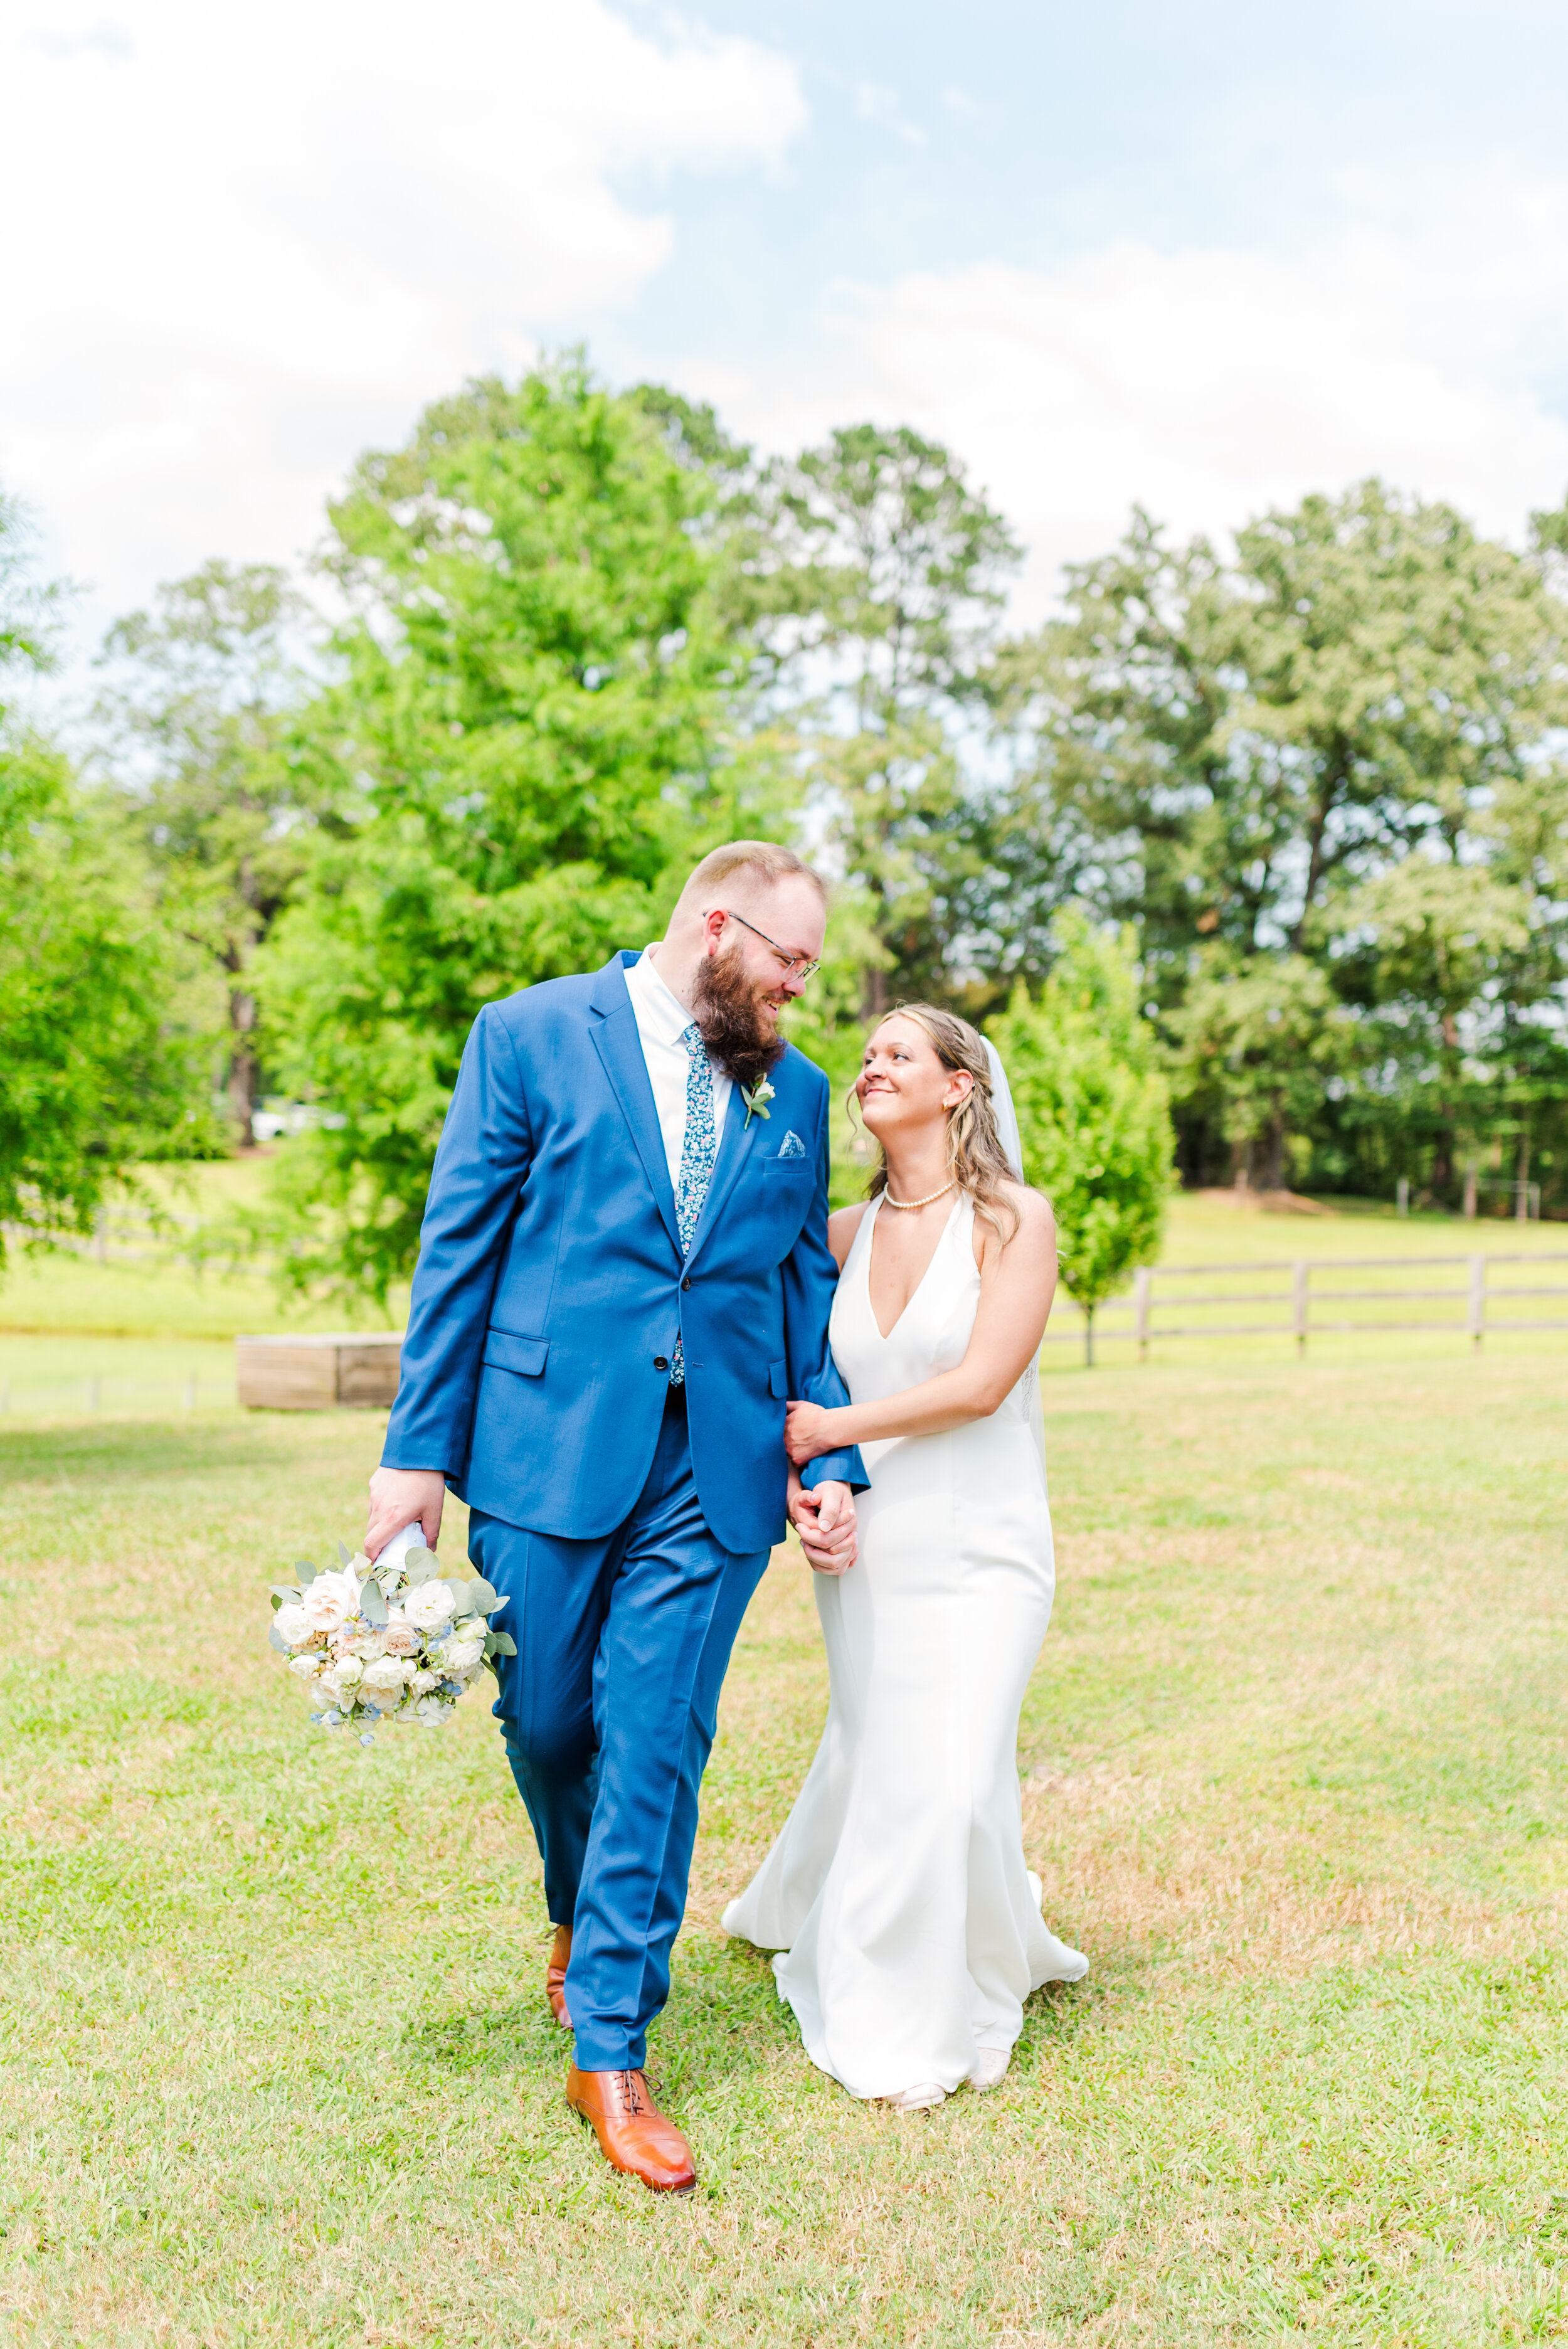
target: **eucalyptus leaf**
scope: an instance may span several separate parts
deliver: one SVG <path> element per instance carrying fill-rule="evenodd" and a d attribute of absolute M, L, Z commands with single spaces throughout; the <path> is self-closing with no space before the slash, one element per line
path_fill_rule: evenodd
<path fill-rule="evenodd" d="M 323 1569 L 319 1568 L 311 1561 L 307 1559 L 295 1560 L 295 1567 L 300 1578 L 302 1589 L 314 1580 Z"/>
<path fill-rule="evenodd" d="M 274 1623 L 269 1626 L 268 1637 L 269 1644 L 280 1653 L 288 1654 L 292 1652 L 287 1643 L 283 1638 Z"/>
<path fill-rule="evenodd" d="M 273 1597 L 275 1603 L 297 1602 L 302 1594 L 298 1586 L 275 1583 L 269 1586 Z"/>
<path fill-rule="evenodd" d="M 506 1656 L 515 1656 L 517 1652 L 516 1643 L 510 1634 L 502 1632 L 491 1634 L 487 1641 L 487 1650 L 491 1650 L 496 1654 Z"/>
<path fill-rule="evenodd" d="M 351 1563 L 353 1555 L 340 1538 L 337 1543 L 337 1547 L 340 1566 L 346 1567 Z"/>
<path fill-rule="evenodd" d="M 384 1626 L 389 1620 L 387 1602 L 378 1586 L 372 1578 L 362 1586 L 359 1600 L 359 1612 L 366 1622 L 377 1626 Z"/>
<path fill-rule="evenodd" d="M 500 1605 L 499 1595 L 492 1585 L 481 1578 L 475 1578 L 467 1588 L 469 1606 L 476 1611 L 488 1614 Z"/>
<path fill-rule="evenodd" d="M 418 1585 L 439 1578 L 438 1562 L 434 1554 L 428 1549 L 409 1550 L 403 1561 L 404 1571 L 410 1585 Z"/>

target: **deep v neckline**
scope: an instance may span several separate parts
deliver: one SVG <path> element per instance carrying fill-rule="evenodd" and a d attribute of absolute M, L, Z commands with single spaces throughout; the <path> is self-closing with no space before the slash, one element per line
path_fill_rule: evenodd
<path fill-rule="evenodd" d="M 921 1295 L 934 1269 L 954 1217 L 959 1213 L 959 1198 L 955 1198 L 935 1242 L 924 1270 L 886 1332 L 882 1330 L 872 1291 L 872 1271 L 874 1250 L 874 1234 L 882 1203 L 882 1194 L 873 1204 L 869 1224 L 865 1262 L 865 1296 L 871 1319 L 879 1340 L 884 1345 L 891 1343 L 903 1322 Z"/>

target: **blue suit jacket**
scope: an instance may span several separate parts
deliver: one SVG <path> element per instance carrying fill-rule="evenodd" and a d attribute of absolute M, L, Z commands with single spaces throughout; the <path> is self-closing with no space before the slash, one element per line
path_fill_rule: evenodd
<path fill-rule="evenodd" d="M 470 1033 L 434 1166 L 384 1464 L 440 1471 L 470 1506 L 518 1526 L 564 1537 L 603 1537 L 631 1514 L 654 1456 L 677 1329 L 684 1336 L 691 1454 L 699 1498 L 710 1530 L 728 1550 L 755 1553 L 782 1537 L 785 1521 L 784 1401 L 795 1395 L 831 1407 L 848 1400 L 828 1350 L 828 1323 L 837 1274 L 826 1240 L 829 1088 L 823 1073 L 791 1047 L 771 1072 L 769 1115 L 747 1118 L 735 1085 L 702 1217 L 683 1265 L 665 1154 L 624 970 L 637 957 L 627 952 L 593 977 L 547 981 L 482 1009 Z M 868 1482 L 856 1449 L 818 1458 L 804 1479 Z M 791 1131 L 805 1146 L 799 1154 L 779 1155 Z"/>

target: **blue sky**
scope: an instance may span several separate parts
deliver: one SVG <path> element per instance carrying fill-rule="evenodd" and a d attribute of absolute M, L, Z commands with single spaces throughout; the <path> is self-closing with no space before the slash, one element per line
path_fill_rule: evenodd
<path fill-rule="evenodd" d="M 638 0 L 276 1 L 265 13 L 212 10 L 209 0 L 21 0 L 0 31 L 8 112 L 0 203 L 30 229 L 0 259 L 0 481 L 32 504 L 50 562 L 87 583 L 81 636 L 210 554 L 292 560 L 319 535 L 322 502 L 360 449 L 400 438 L 420 405 L 480 368 L 518 369 L 539 349 L 583 338 L 613 378 L 656 375 L 716 401 L 736 429 L 784 447 L 861 414 L 911 421 L 951 441 L 1011 515 L 1031 549 L 1019 615 L 1046 608 L 1065 562 L 1109 544 L 1135 499 L 1181 528 L 1221 531 L 1263 507 L 1377 470 L 1511 535 L 1568 489 L 1568 11 L 1520 0 L 1477 5 L 1020 5 L 976 0 L 960 10 L 861 0 L 711 0 L 676 16 Z"/>
<path fill-rule="evenodd" d="M 1430 5 L 1153 5 L 1147 0 L 1104 0 L 1094 8 L 973 0 L 963 8 L 804 1 L 755 8 L 723 0 L 702 10 L 707 26 L 763 41 L 795 63 L 810 110 L 810 129 L 791 146 L 788 166 L 719 205 L 706 187 L 679 190 L 680 264 L 658 288 L 677 311 L 744 294 L 752 270 L 805 311 L 822 281 L 848 268 L 876 276 L 989 257 L 1045 268 L 1119 235 L 1167 245 L 1244 242 L 1285 250 L 1310 244 L 1351 211 L 1336 182 L 1357 167 L 1436 169 L 1498 155 L 1560 172 L 1567 161 L 1563 73 L 1568 63 L 1568 11 L 1542 4 Z"/>

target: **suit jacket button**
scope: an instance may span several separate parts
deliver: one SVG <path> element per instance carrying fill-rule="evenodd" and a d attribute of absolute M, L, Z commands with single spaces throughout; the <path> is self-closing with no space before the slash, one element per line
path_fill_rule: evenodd
<path fill-rule="evenodd" d="M 681 1288 L 684 1290 L 689 1290 L 692 1286 L 691 1278 L 689 1276 L 682 1278 Z"/>
<path fill-rule="evenodd" d="M 658 1356 L 654 1359 L 654 1368 L 659 1371 L 666 1371 L 668 1368 L 667 1357 Z"/>

